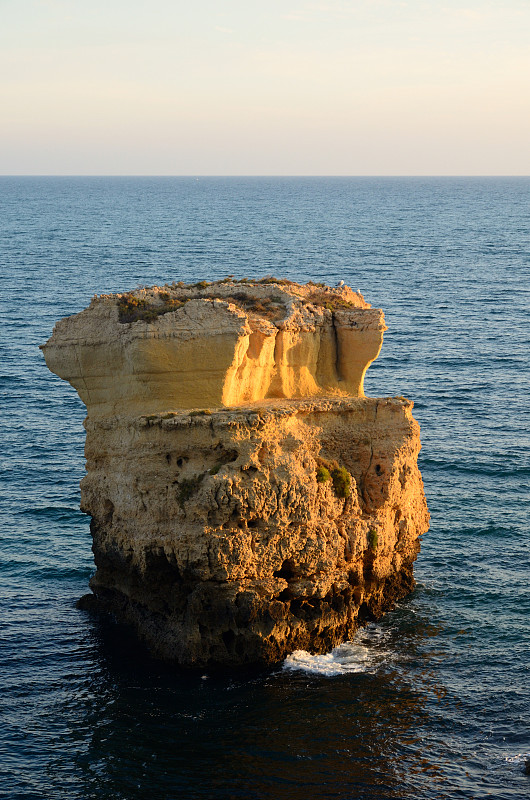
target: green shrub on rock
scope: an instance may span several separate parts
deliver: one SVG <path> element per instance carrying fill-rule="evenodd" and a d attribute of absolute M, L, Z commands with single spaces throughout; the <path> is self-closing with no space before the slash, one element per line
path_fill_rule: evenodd
<path fill-rule="evenodd" d="M 317 467 L 316 474 L 316 479 L 318 483 L 323 483 L 331 480 L 331 475 L 329 471 L 326 467 L 321 465 Z"/>
<path fill-rule="evenodd" d="M 324 483 L 332 479 L 334 491 L 337 497 L 346 498 L 350 497 L 351 477 L 345 467 L 341 467 L 336 460 L 331 461 L 321 458 L 316 458 L 317 464 L 316 477 L 317 483 Z"/>
<path fill-rule="evenodd" d="M 378 543 L 378 534 L 376 530 L 372 529 L 368 532 L 368 543 L 370 548 L 375 551 L 377 549 Z"/>
<path fill-rule="evenodd" d="M 350 494 L 351 477 L 345 467 L 338 467 L 331 472 L 331 476 L 335 493 L 339 498 L 348 498 Z"/>

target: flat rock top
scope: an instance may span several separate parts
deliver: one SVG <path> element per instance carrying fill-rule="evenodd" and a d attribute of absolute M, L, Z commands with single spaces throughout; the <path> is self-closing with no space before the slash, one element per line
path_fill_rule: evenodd
<path fill-rule="evenodd" d="M 177 310 L 192 300 L 217 300 L 227 303 L 256 320 L 266 321 L 282 328 L 296 317 L 299 323 L 304 317 L 318 315 L 325 311 L 342 311 L 371 308 L 360 293 L 343 284 L 336 287 L 330 287 L 322 283 L 299 284 L 290 280 L 268 277 L 255 281 L 247 279 L 237 280 L 229 277 L 215 282 L 201 281 L 194 284 L 187 284 L 181 281 L 150 287 L 138 287 L 132 291 L 110 295 L 98 295 L 92 302 L 108 301 L 117 302 L 120 322 L 127 323 L 142 320 L 149 322 L 166 313 Z"/>

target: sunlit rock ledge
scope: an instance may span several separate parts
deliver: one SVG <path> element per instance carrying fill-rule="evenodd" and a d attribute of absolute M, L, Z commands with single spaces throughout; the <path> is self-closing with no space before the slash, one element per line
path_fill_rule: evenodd
<path fill-rule="evenodd" d="M 87 406 L 86 475 L 81 484 L 81 507 L 90 515 L 96 570 L 84 607 L 96 606 L 131 624 L 156 655 L 188 667 L 275 662 L 297 649 L 323 653 L 353 635 L 360 624 L 379 616 L 414 587 L 413 564 L 429 519 L 417 457 L 420 448 L 419 427 L 412 415 L 412 403 L 404 398 L 371 399 L 363 397 L 363 374 L 380 350 L 384 328 L 383 315 L 349 289 L 281 282 L 245 283 L 227 282 L 189 286 L 178 284 L 95 298 L 85 312 L 59 322 L 43 350 L 49 367 L 74 385 Z"/>

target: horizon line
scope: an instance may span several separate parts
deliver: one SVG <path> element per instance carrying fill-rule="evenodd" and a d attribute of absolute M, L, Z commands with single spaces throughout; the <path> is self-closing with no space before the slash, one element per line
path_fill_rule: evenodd
<path fill-rule="evenodd" d="M 0 178 L 134 178 L 273 178 L 412 178 L 529 178 L 530 174 L 511 173 L 467 174 L 462 173 L 448 174 L 423 173 L 415 174 L 394 173 L 376 174 L 324 174 L 317 173 L 283 174 L 235 173 L 231 174 L 201 173 L 181 173 L 177 174 L 161 173 L 75 173 L 0 173 Z"/>

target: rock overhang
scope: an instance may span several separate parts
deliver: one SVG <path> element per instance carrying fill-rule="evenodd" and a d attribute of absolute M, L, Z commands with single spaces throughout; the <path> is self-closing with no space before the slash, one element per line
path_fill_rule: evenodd
<path fill-rule="evenodd" d="M 346 286 L 332 288 L 312 283 L 301 285 L 290 282 L 220 282 L 189 285 L 180 283 L 140 289 L 128 293 L 95 296 L 87 310 L 58 322 L 50 339 L 42 347 L 48 367 L 75 387 L 91 415 L 156 413 L 170 409 L 226 407 L 267 399 L 300 398 L 330 395 L 363 396 L 364 374 L 381 349 L 385 327 L 383 311 L 371 308 L 361 295 Z"/>

